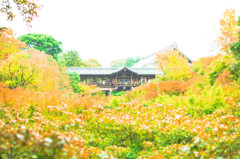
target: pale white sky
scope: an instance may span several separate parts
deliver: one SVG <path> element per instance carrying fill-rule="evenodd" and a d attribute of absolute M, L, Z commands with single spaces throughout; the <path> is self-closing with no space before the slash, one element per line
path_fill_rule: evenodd
<path fill-rule="evenodd" d="M 27 33 L 41 33 L 51 35 L 57 40 L 63 42 L 63 50 L 77 50 L 85 61 L 90 58 L 95 58 L 105 67 L 109 67 L 112 60 L 124 58 L 131 56 L 135 57 L 138 56 L 142 57 L 156 52 L 169 45 L 174 42 L 177 43 L 181 51 L 189 57 L 194 60 L 204 56 L 208 56 L 214 54 L 209 52 L 210 48 L 217 36 L 218 23 L 224 12 L 228 8 L 235 8 L 237 16 L 240 16 L 240 0 L 148 0 L 59 0 L 39 0 L 45 5 L 40 12 L 40 17 L 32 22 L 32 28 L 29 30 L 19 17 L 11 23 L 2 20 L 6 17 L 0 16 L 1 24 L 12 28 L 18 36 Z"/>

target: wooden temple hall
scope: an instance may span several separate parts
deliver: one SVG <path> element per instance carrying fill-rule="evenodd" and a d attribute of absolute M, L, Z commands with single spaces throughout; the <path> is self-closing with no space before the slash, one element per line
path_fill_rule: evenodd
<path fill-rule="evenodd" d="M 82 83 L 86 83 L 88 85 L 96 85 L 103 91 L 124 91 L 133 89 L 135 87 L 150 81 L 154 79 L 157 74 L 162 74 L 164 73 L 160 71 L 155 68 L 128 68 L 124 66 L 125 67 L 117 68 L 105 68 L 83 67 L 68 67 L 67 70 L 69 72 L 75 72 L 80 75 L 80 78 Z"/>

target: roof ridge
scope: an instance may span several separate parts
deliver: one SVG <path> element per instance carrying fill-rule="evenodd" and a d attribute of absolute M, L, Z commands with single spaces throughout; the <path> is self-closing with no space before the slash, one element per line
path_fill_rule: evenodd
<path fill-rule="evenodd" d="M 182 55 L 182 56 L 186 58 L 189 62 L 190 63 L 193 61 L 181 51 L 178 46 L 176 42 L 173 42 L 173 43 L 162 49 L 157 52 L 151 54 L 141 58 L 140 61 L 139 61 L 132 66 L 131 68 L 140 67 L 144 68 L 147 67 L 157 67 L 155 66 L 156 60 L 156 54 L 158 54 L 166 50 L 175 49 L 179 50 L 179 51 Z"/>
<path fill-rule="evenodd" d="M 162 74 L 162 71 L 160 71 L 155 68 L 135 68 L 121 67 L 116 70 L 116 68 L 110 68 L 112 67 L 106 68 L 99 68 L 97 69 L 93 67 L 67 67 L 67 71 L 70 72 L 75 72 L 81 75 L 81 74 L 90 75 L 111 75 L 119 71 L 120 71 L 125 68 L 128 69 L 128 70 L 140 75 L 147 74 Z"/>

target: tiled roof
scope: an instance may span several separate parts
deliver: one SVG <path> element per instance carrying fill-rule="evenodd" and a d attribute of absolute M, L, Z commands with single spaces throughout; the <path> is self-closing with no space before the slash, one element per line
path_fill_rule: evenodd
<path fill-rule="evenodd" d="M 163 71 L 159 71 L 158 69 L 154 68 L 130 68 L 130 71 L 131 69 L 134 73 L 135 72 L 140 75 L 144 75 L 153 74 L 153 75 L 158 74 L 164 74 Z"/>
<path fill-rule="evenodd" d="M 142 59 L 130 68 L 154 68 L 158 67 L 156 65 L 156 54 L 166 50 L 173 49 L 177 49 L 179 50 L 182 55 L 189 60 L 190 63 L 193 61 L 189 58 L 180 50 L 178 48 L 178 45 L 175 43 L 172 44 L 167 47 L 156 53 L 151 54 L 145 57 L 141 58 Z"/>
<path fill-rule="evenodd" d="M 75 72 L 81 75 L 81 74 L 88 75 L 99 75 L 97 74 L 105 75 L 109 75 L 113 73 L 113 71 L 114 71 L 118 68 L 107 68 L 91 67 L 67 67 L 67 72 Z"/>
<path fill-rule="evenodd" d="M 163 72 L 158 70 L 155 68 L 128 68 L 124 66 L 125 67 L 115 68 L 106 68 L 82 67 L 67 67 L 67 72 L 75 72 L 81 75 L 110 75 L 122 70 L 122 69 L 126 68 L 133 72 L 138 74 L 139 75 L 150 75 L 163 74 Z"/>

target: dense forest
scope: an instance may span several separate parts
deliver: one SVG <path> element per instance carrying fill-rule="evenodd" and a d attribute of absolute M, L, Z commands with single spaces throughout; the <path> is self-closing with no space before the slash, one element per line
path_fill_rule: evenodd
<path fill-rule="evenodd" d="M 75 73 L 70 74 L 66 72 L 66 67 L 100 67 L 99 61 L 93 59 L 84 62 L 77 51 L 73 50 L 62 53 L 61 47 L 62 43 L 47 35 L 41 34 L 28 34 L 16 38 L 13 30 L 1 27 L 0 38 L 0 154 L 0 159 L 15 158 L 38 158 L 42 159 L 65 158 L 98 158 L 103 159 L 126 158 L 131 159 L 150 158 L 154 159 L 171 158 L 240 158 L 240 84 L 240 34 L 239 30 L 240 16 L 238 22 L 234 9 L 227 9 L 220 21 L 219 33 L 221 33 L 216 42 L 218 54 L 216 56 L 204 57 L 190 64 L 184 57 L 180 55 L 178 50 L 167 50 L 158 54 L 156 59 L 159 69 L 163 70 L 165 76 L 158 76 L 151 82 L 137 87 L 133 90 L 111 97 L 107 96 L 96 87 L 79 83 L 79 76 Z M 140 58 L 129 58 L 113 62 L 111 67 L 116 67 L 137 62 Z M 47 43 L 41 42 L 45 38 L 49 39 Z"/>

